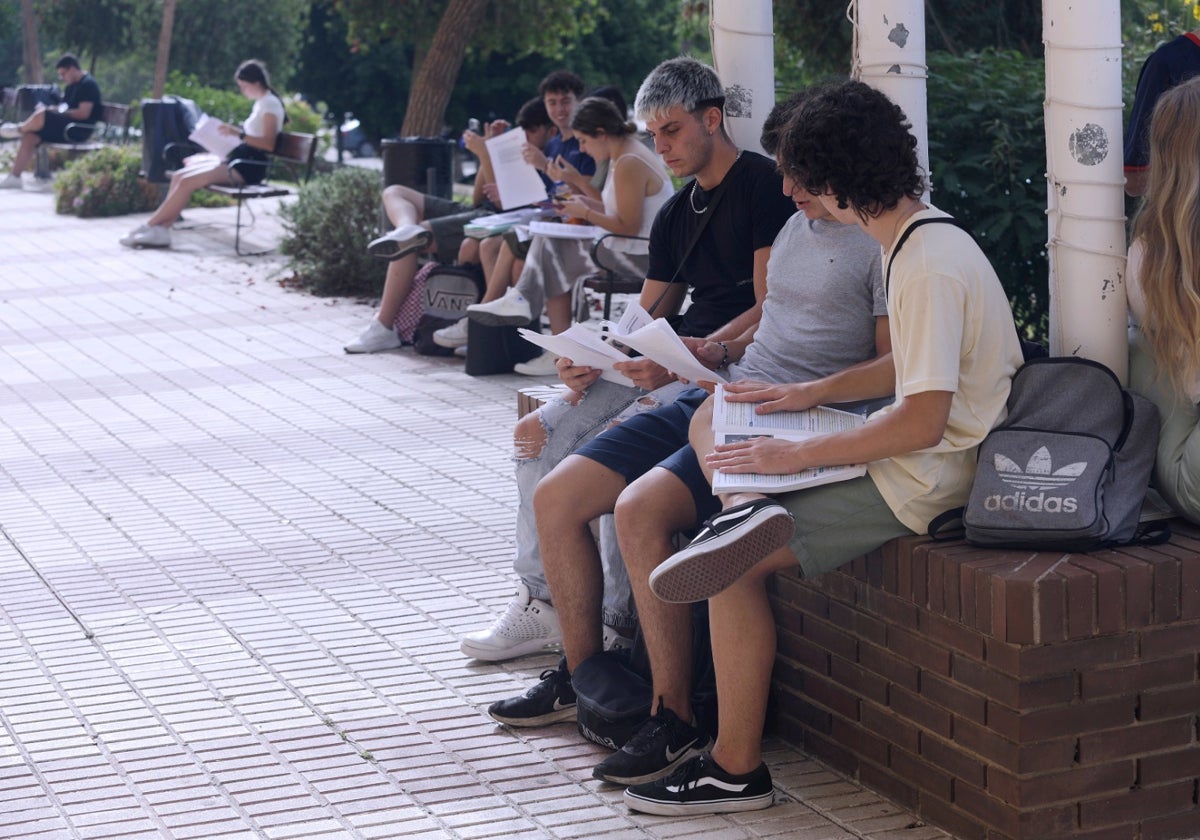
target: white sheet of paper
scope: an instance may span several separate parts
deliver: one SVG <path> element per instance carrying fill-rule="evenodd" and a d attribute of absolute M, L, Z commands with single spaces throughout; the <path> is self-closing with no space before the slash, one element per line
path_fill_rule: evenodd
<path fill-rule="evenodd" d="M 224 135 L 218 129 L 224 123 L 203 113 L 197 122 L 193 130 L 189 135 L 189 139 L 211 152 L 216 153 L 223 159 L 242 142 L 236 135 Z"/>
<path fill-rule="evenodd" d="M 724 375 L 702 365 L 687 348 L 665 319 L 658 318 L 630 334 L 617 336 L 617 341 L 635 350 L 680 377 L 688 380 L 694 384 L 703 381 L 721 383 L 729 381 Z"/>
<path fill-rule="evenodd" d="M 570 224 L 548 221 L 531 221 L 529 225 L 531 234 L 555 238 L 589 240 L 598 238 L 607 232 L 598 226 Z"/>
<path fill-rule="evenodd" d="M 598 333 L 578 323 L 556 335 L 537 333 L 524 328 L 518 329 L 518 333 L 527 340 L 559 356 L 567 358 L 577 365 L 601 369 L 601 378 L 616 384 L 633 387 L 634 383 L 630 379 L 613 368 L 614 363 L 629 360 L 627 355 L 600 340 Z"/>
<path fill-rule="evenodd" d="M 501 207 L 509 209 L 546 200 L 547 196 L 545 185 L 534 167 L 524 161 L 521 150 L 526 140 L 524 130 L 511 130 L 487 139 L 485 143 L 493 165 Z"/>

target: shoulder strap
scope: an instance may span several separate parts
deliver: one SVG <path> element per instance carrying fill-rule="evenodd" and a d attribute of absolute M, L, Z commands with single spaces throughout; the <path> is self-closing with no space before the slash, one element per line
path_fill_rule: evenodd
<path fill-rule="evenodd" d="M 693 251 L 714 213 L 715 209 L 724 193 L 729 177 L 733 170 L 732 165 L 730 170 L 717 188 L 712 194 L 706 209 L 698 225 L 685 250 L 682 258 L 678 261 L 676 269 L 661 293 L 648 310 L 648 314 L 653 316 L 656 308 L 678 278 L 686 261 Z M 739 162 L 736 159 L 734 166 Z"/>
<path fill-rule="evenodd" d="M 918 228 L 924 225 L 934 223 L 946 223 L 951 224 L 966 232 L 974 238 L 973 233 L 960 221 L 952 217 L 932 217 L 918 220 L 909 225 L 901 235 L 889 254 L 887 265 L 885 271 L 885 294 L 890 282 L 890 274 L 892 263 L 904 244 L 912 233 Z"/>

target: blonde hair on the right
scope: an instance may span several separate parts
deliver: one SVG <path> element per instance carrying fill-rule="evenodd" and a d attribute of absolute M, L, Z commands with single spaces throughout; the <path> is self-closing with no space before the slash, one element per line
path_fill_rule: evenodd
<path fill-rule="evenodd" d="M 1139 278 L 1147 309 L 1141 325 L 1150 353 L 1175 390 L 1182 395 L 1200 378 L 1200 77 L 1196 77 L 1162 93 L 1154 109 L 1149 136 L 1150 159 L 1146 193 L 1134 220 L 1132 238 L 1141 241 L 1143 253 Z"/>

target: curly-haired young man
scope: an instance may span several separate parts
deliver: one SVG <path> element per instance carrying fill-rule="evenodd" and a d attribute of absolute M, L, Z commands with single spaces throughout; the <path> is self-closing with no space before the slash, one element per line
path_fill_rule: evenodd
<path fill-rule="evenodd" d="M 836 220 L 859 225 L 883 247 L 896 400 L 855 430 L 797 442 L 760 438 L 714 447 L 709 411 L 696 412 L 690 436 L 705 471 L 794 473 L 808 467 L 868 463 L 867 476 L 785 494 L 776 499 L 742 493 L 722 497 L 723 511 L 712 518 L 690 545 L 653 569 L 629 567 L 631 579 L 644 575 L 654 596 L 674 603 L 708 599 L 719 702 L 719 735 L 711 752 L 692 759 L 664 779 L 628 788 L 624 800 L 635 810 L 661 814 L 719 813 L 768 807 L 773 801 L 772 782 L 759 750 L 777 636 L 765 584 L 774 572 L 796 568 L 804 576 L 818 576 L 901 535 L 924 532 L 933 516 L 965 502 L 974 474 L 976 446 L 1003 416 L 1012 375 L 1023 359 L 1007 300 L 995 272 L 970 236 L 952 224 L 914 225 L 947 216 L 922 202 L 923 180 L 917 164 L 914 139 L 902 111 L 883 94 L 861 82 L 845 81 L 812 90 L 785 128 L 778 151 L 782 170 L 822 203 Z M 617 505 L 617 533 L 636 532 L 638 510 Z M 913 232 L 901 251 L 895 246 L 911 227 Z M 845 380 L 847 395 L 856 392 L 853 380 Z"/>

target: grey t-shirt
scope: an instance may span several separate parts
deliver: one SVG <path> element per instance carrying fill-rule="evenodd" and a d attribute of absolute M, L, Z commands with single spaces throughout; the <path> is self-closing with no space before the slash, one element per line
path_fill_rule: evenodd
<path fill-rule="evenodd" d="M 804 382 L 827 376 L 875 356 L 875 318 L 887 314 L 879 244 L 858 227 L 827 220 L 812 221 L 799 211 L 783 227 L 774 242 L 767 267 L 767 293 L 757 331 L 742 359 L 730 368 L 730 380 L 757 379 L 775 382 Z"/>

